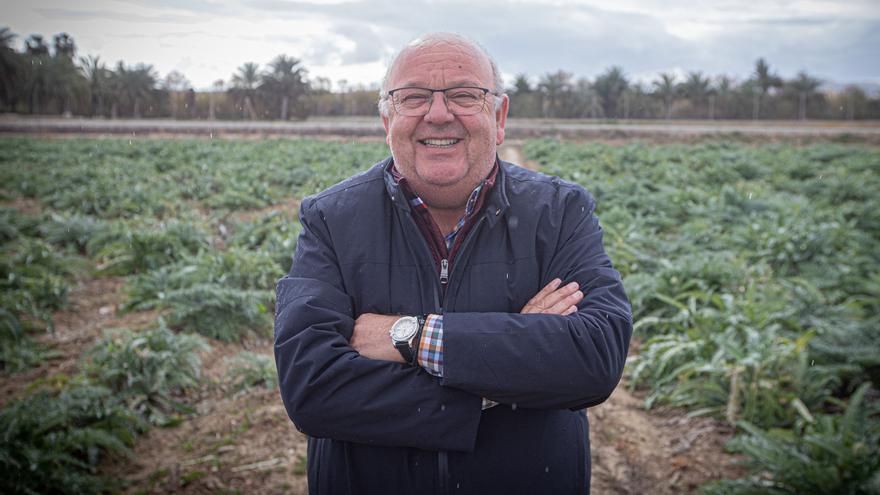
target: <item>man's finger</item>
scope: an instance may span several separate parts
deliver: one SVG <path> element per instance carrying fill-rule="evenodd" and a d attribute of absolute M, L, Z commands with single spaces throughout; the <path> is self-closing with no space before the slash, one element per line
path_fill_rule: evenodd
<path fill-rule="evenodd" d="M 524 306 L 521 312 L 524 314 L 534 313 L 555 314 L 563 314 L 570 306 L 575 305 L 583 298 L 583 293 L 578 290 L 579 286 L 576 282 L 572 282 L 561 287 L 557 287 L 562 283 L 560 279 L 555 279 L 543 289 Z"/>
<path fill-rule="evenodd" d="M 554 278 L 537 293 L 530 301 L 538 301 L 548 296 L 552 293 L 561 285 L 562 281 L 558 278 Z"/>
<path fill-rule="evenodd" d="M 554 304 L 546 309 L 543 313 L 548 314 L 556 314 L 565 315 L 574 306 L 576 311 L 576 305 L 583 299 L 584 295 L 579 289 L 559 300 Z"/>
<path fill-rule="evenodd" d="M 541 304 L 540 305 L 545 308 L 553 307 L 563 300 L 576 292 L 579 288 L 578 282 L 572 282 L 557 289 L 542 299 Z"/>

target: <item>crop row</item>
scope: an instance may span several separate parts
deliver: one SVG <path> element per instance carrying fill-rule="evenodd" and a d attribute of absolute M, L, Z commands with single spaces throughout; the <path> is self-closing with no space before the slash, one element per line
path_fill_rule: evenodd
<path fill-rule="evenodd" d="M 706 486 L 708 493 L 865 493 L 878 489 L 880 462 L 880 403 L 877 392 L 880 382 L 880 222 L 880 154 L 875 149 L 832 145 L 801 147 L 782 145 L 755 147 L 727 144 L 652 146 L 637 144 L 622 146 L 533 141 L 523 151 L 547 172 L 584 185 L 596 196 L 607 248 L 622 276 L 633 306 L 638 352 L 628 363 L 629 384 L 646 390 L 646 407 L 661 403 L 687 408 L 690 415 L 711 415 L 739 426 L 742 433 L 729 447 L 751 457 L 754 477 Z"/>
<path fill-rule="evenodd" d="M 106 454 L 124 455 L 150 425 L 172 426 L 194 412 L 187 394 L 203 384 L 200 356 L 210 348 L 210 339 L 235 341 L 252 336 L 264 339 L 270 335 L 274 282 L 289 269 L 299 230 L 292 200 L 326 187 L 382 158 L 383 145 L 287 141 L 249 142 L 207 141 L 50 140 L 0 139 L 0 192 L 7 205 L 0 208 L 0 284 L 0 373 L 14 381 L 15 373 L 62 354 L 33 337 L 41 331 L 54 331 L 52 313 L 67 306 L 71 288 L 78 280 L 106 276 L 125 277 L 125 295 L 120 311 L 158 310 L 161 316 L 147 329 L 111 329 L 79 358 L 79 371 L 72 376 L 56 375 L 29 385 L 27 393 L 0 410 L 0 469 L 5 473 L 0 488 L 4 493 L 101 492 L 122 488 L 118 481 L 101 476 L 97 465 Z M 242 352 L 227 364 L 223 389 L 236 392 L 260 385 L 275 387 L 274 363 L 265 355 Z"/>

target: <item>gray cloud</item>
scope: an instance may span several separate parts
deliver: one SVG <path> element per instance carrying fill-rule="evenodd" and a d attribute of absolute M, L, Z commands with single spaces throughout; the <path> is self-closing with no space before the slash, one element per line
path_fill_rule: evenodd
<path fill-rule="evenodd" d="M 102 19 L 106 20 L 123 21 L 135 23 L 165 23 L 188 24 L 199 22 L 201 20 L 194 16 L 190 16 L 171 14 L 145 15 L 127 13 L 115 11 L 81 10 L 58 8 L 39 8 L 34 10 L 48 19 L 63 20 L 97 20 Z"/>

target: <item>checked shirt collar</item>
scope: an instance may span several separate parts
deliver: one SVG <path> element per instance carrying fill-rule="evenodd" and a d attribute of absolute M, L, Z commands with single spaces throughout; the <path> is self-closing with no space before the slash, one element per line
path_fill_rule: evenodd
<path fill-rule="evenodd" d="M 421 198 L 411 191 L 406 180 L 395 167 L 393 161 L 390 166 L 390 171 L 396 183 L 400 186 L 415 214 L 413 216 L 420 230 L 427 241 L 439 270 L 440 260 L 447 259 L 450 265 L 467 233 L 476 221 L 477 214 L 482 207 L 489 192 L 494 185 L 499 168 L 497 156 L 495 162 L 487 177 L 477 185 L 470 195 L 466 204 L 465 213 L 459 220 L 452 232 L 444 236 L 431 215 L 427 206 Z"/>

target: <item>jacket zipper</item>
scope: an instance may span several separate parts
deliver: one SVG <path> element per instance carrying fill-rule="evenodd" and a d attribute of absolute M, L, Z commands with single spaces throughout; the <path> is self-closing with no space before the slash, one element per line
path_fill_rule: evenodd
<path fill-rule="evenodd" d="M 448 451 L 438 451 L 438 483 L 439 493 L 444 494 L 449 493 L 449 489 L 448 480 L 449 476 L 448 455 Z M 446 303 L 447 290 L 450 277 L 448 259 L 442 259 L 440 266 L 440 298 L 442 302 L 437 309 L 440 312 L 437 314 L 442 314 Z M 458 259 L 462 261 L 460 254 L 464 252 L 469 243 L 485 219 L 483 215 L 469 231 L 458 252 Z M 435 288 L 435 302 L 438 295 Z M 460 262 L 455 265 L 460 266 Z"/>
<path fill-rule="evenodd" d="M 444 258 L 440 263 L 439 287 L 435 285 L 434 294 L 435 310 L 437 314 L 443 314 L 450 276 L 449 264 L 448 259 Z M 444 495 L 448 493 L 448 480 L 449 476 L 448 455 L 448 451 L 438 451 L 438 484 L 439 492 Z M 485 219 L 485 213 L 469 231 L 458 252 L 460 254 L 464 251 Z M 410 221 L 419 233 L 421 233 L 414 224 L 412 217 L 408 215 Z M 431 253 L 426 241 L 422 243 L 431 255 Z"/>

